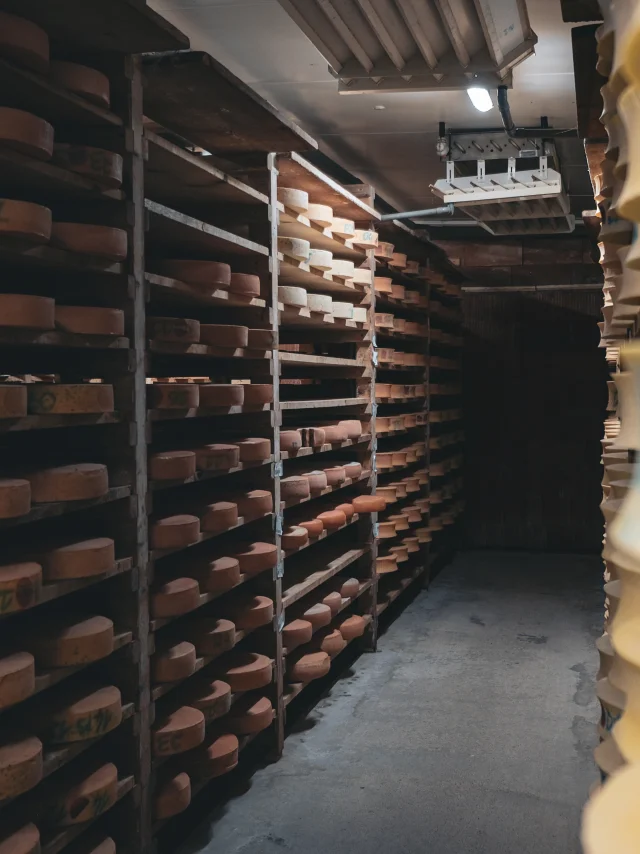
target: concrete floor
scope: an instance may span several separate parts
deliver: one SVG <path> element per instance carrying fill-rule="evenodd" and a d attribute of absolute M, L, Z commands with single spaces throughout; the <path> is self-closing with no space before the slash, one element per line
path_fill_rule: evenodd
<path fill-rule="evenodd" d="M 461 555 L 436 578 L 429 591 L 421 593 L 381 637 L 378 654 L 362 656 L 286 742 L 283 760 L 256 772 L 246 793 L 230 801 L 210 825 L 200 828 L 185 849 L 191 854 L 376 854 L 578 854 L 579 813 L 595 774 L 592 756 L 598 712 L 592 687 L 597 661 L 593 643 L 600 633 L 602 602 L 600 561 L 595 558 L 482 552 Z"/>

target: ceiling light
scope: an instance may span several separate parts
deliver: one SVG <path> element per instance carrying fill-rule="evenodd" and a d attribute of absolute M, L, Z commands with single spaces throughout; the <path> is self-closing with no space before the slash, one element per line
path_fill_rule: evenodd
<path fill-rule="evenodd" d="M 374 108 L 376 110 L 384 110 L 387 108 L 383 105 L 375 105 Z"/>
<path fill-rule="evenodd" d="M 472 87 L 467 89 L 468 95 L 474 107 L 481 112 L 487 112 L 493 108 L 493 104 L 490 93 L 487 89 L 478 87 Z"/>

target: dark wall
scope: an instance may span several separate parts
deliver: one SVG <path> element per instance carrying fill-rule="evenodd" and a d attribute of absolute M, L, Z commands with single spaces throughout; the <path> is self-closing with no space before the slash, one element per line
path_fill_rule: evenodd
<path fill-rule="evenodd" d="M 607 373 L 596 324 L 603 295 L 599 291 L 516 293 L 465 293 L 463 301 L 465 324 L 464 384 L 466 505 L 464 528 L 467 547 L 585 552 L 600 552 L 602 540 L 600 442 L 605 414 Z"/>

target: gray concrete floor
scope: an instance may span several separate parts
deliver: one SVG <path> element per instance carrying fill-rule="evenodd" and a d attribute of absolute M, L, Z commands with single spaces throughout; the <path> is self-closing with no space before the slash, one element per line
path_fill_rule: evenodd
<path fill-rule="evenodd" d="M 593 644 L 600 632 L 602 605 L 600 562 L 596 558 L 498 553 L 461 554 L 399 617 L 380 639 L 378 654 L 364 655 L 287 740 L 283 760 L 256 772 L 246 793 L 230 801 L 211 824 L 200 828 L 185 850 L 210 854 L 383 854 L 511 854 L 579 854 L 578 831 L 581 807 L 595 775 L 592 757 L 598 713 L 592 685 L 598 659 Z"/>

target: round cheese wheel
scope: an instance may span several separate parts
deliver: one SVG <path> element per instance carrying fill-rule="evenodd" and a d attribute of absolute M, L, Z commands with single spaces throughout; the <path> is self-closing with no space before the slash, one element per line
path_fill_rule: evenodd
<path fill-rule="evenodd" d="M 209 722 L 226 714 L 231 706 L 231 689 L 228 684 L 220 680 L 211 680 L 205 678 L 198 682 L 191 688 L 189 704 L 203 712 L 206 721 Z"/>
<path fill-rule="evenodd" d="M 274 334 L 272 330 L 260 329 L 248 329 L 248 345 L 249 349 L 266 350 L 273 348 L 274 344 Z"/>
<path fill-rule="evenodd" d="M 359 268 L 355 269 L 352 278 L 353 283 L 355 283 L 370 286 L 373 282 L 374 276 L 372 270 L 368 268 Z M 355 247 L 356 243 L 354 239 L 352 242 Z"/>
<path fill-rule="evenodd" d="M 35 691 L 35 660 L 31 653 L 25 651 L 15 652 L 0 657 L 0 709 L 6 708 L 20 702 L 30 696 Z"/>
<path fill-rule="evenodd" d="M 38 602 L 42 587 L 42 566 L 34 561 L 0 566 L 0 616 L 33 607 Z"/>
<path fill-rule="evenodd" d="M 110 86 L 108 77 L 95 69 L 86 66 L 64 61 L 51 61 L 49 70 L 51 77 L 57 84 L 98 105 L 106 108 L 110 107 Z"/>
<path fill-rule="evenodd" d="M 392 257 L 394 248 L 393 244 L 386 242 L 378 242 L 376 249 L 374 253 L 375 257 L 379 257 L 389 259 Z"/>
<path fill-rule="evenodd" d="M 407 497 L 407 489 L 406 484 L 402 481 L 398 481 L 400 482 L 395 482 L 389 485 L 393 488 L 395 488 L 396 494 L 397 499 L 401 499 Z"/>
<path fill-rule="evenodd" d="M 331 265 L 330 269 L 333 277 L 334 276 L 345 278 L 349 278 L 353 277 L 355 270 L 355 266 L 352 261 L 341 259 L 333 259 Z"/>
<path fill-rule="evenodd" d="M 241 386 L 244 390 L 244 401 L 245 405 L 264 405 L 272 402 L 273 398 L 273 385 L 269 384 L 246 384 Z"/>
<path fill-rule="evenodd" d="M 337 425 L 327 425 L 323 428 L 325 433 L 325 442 L 332 444 L 337 444 L 347 440 L 347 432 L 345 428 L 339 424 Z"/>
<path fill-rule="evenodd" d="M 278 236 L 278 251 L 287 257 L 293 258 L 299 261 L 307 261 L 309 257 L 311 246 L 310 242 L 304 239 Z"/>
<path fill-rule="evenodd" d="M 151 340 L 164 342 L 187 343 L 198 343 L 200 340 L 200 325 L 199 321 L 186 318 L 163 317 L 160 316 L 156 317 L 148 317 L 146 321 L 147 327 L 147 337 Z"/>
<path fill-rule="evenodd" d="M 321 535 L 324 530 L 324 525 L 323 521 L 317 518 L 299 522 L 299 526 L 304 528 L 308 531 L 310 538 L 315 538 Z"/>
<path fill-rule="evenodd" d="M 162 410 L 183 410 L 197 408 L 199 404 L 199 388 L 198 384 L 176 383 L 160 383 L 156 382 L 147 385 L 147 403 L 150 408 Z"/>
<path fill-rule="evenodd" d="M 357 439 L 361 436 L 363 431 L 361 422 L 358 420 L 344 420 L 339 422 L 338 426 L 344 428 L 348 439 Z"/>
<path fill-rule="evenodd" d="M 4 107 L 0 107 L 0 147 L 15 150 L 25 155 L 40 160 L 50 160 L 54 147 L 54 130 L 51 124 L 40 118 L 26 111 Z M 0 35 L 0 55 L 2 52 L 2 44 Z M 0 28 L 2 24 L 2 13 L 0 13 Z"/>
<path fill-rule="evenodd" d="M 355 221 L 339 217 L 333 217 L 331 225 L 331 229 L 332 233 L 345 238 L 353 238 L 355 235 Z"/>
<path fill-rule="evenodd" d="M 5 12 L 0 12 L 0 56 L 9 59 L 19 65 L 42 74 L 48 73 L 49 65 L 49 39 L 47 33 L 40 27 L 28 20 Z"/>
<path fill-rule="evenodd" d="M 318 633 L 316 644 L 319 650 L 329 655 L 330 659 L 334 658 L 346 647 L 347 643 L 338 629 L 325 628 Z"/>
<path fill-rule="evenodd" d="M 395 537 L 396 531 L 396 527 L 394 521 L 384 521 L 378 523 L 378 538 L 381 539 L 387 538 L 391 538 Z"/>
<path fill-rule="evenodd" d="M 377 495 L 361 495 L 354 497 L 352 501 L 354 509 L 358 513 L 369 513 L 380 512 L 386 509 L 387 502 L 384 496 L 380 494 L 380 488 Z M 394 492 L 394 499 L 395 497 L 395 490 Z"/>
<path fill-rule="evenodd" d="M 333 301 L 332 310 L 332 317 L 340 319 L 353 319 L 354 309 L 353 304 L 346 302 L 341 302 Z"/>
<path fill-rule="evenodd" d="M 405 480 L 407 493 L 420 492 L 420 486 L 418 478 L 414 477 L 409 477 L 404 479 Z"/>
<path fill-rule="evenodd" d="M 226 774 L 235 768 L 238 763 L 239 742 L 236 735 L 228 733 L 214 735 L 185 758 L 189 772 L 198 780 L 208 780 Z"/>
<path fill-rule="evenodd" d="M 205 733 L 205 720 L 202 711 L 189 706 L 182 706 L 155 724 L 152 731 L 152 743 L 154 754 L 158 756 L 167 756 L 182 753 L 199 745 L 204 741 Z"/>
<path fill-rule="evenodd" d="M 36 737 L 30 737 L 17 737 L 0 744 L 0 799 L 13 798 L 34 787 L 43 777 L 43 747 L 41 741 Z"/>
<path fill-rule="evenodd" d="M 307 529 L 303 527 L 293 526 L 284 529 L 281 540 L 282 548 L 286 551 L 294 551 L 306 546 L 309 541 L 309 533 Z"/>
<path fill-rule="evenodd" d="M 282 638 L 284 646 L 289 652 L 302 644 L 311 641 L 313 634 L 313 624 L 307 620 L 299 619 L 294 619 L 284 625 L 282 632 Z"/>
<path fill-rule="evenodd" d="M 396 555 L 397 561 L 398 563 L 402 563 L 408 561 L 408 548 L 403 545 L 397 545 L 390 548 L 390 552 Z"/>
<path fill-rule="evenodd" d="M 294 657 L 287 662 L 287 672 L 290 679 L 295 682 L 301 682 L 306 683 L 324 676 L 328 674 L 330 670 L 331 660 L 327 653 L 321 651 L 319 652 L 305 653 Z"/>
<path fill-rule="evenodd" d="M 239 561 L 241 573 L 252 576 L 260 573 L 275 566 L 277 561 L 277 549 L 274 544 L 261 542 L 248 543 L 243 546 L 235 553 L 234 557 Z"/>
<path fill-rule="evenodd" d="M 248 345 L 248 327 L 223 324 L 201 324 L 200 331 L 200 339 L 202 343 L 219 348 L 230 349 L 246 348 Z"/>
<path fill-rule="evenodd" d="M 28 407 L 29 414 L 101 414 L 114 411 L 114 401 L 113 386 L 101 383 L 82 383 L 76 384 L 54 383 L 31 383 L 27 385 Z"/>
<path fill-rule="evenodd" d="M 109 538 L 96 538 L 67 544 L 54 548 L 40 555 L 39 559 L 42 565 L 45 579 L 49 581 L 91 577 L 105 573 L 113 569 L 115 562 L 115 545 L 113 540 Z"/>
<path fill-rule="evenodd" d="M 392 294 L 391 294 L 394 299 L 398 299 L 403 300 L 405 295 L 405 290 L 404 286 L 393 283 L 392 286 Z"/>
<path fill-rule="evenodd" d="M 282 285 L 278 287 L 278 299 L 284 306 L 301 307 L 307 307 L 308 303 L 307 292 L 304 288 L 292 286 Z"/>
<path fill-rule="evenodd" d="M 387 329 L 385 328 L 393 329 L 393 315 L 388 313 L 375 313 L 375 324 L 376 328 Z"/>
<path fill-rule="evenodd" d="M 218 667 L 222 679 L 229 684 L 232 692 L 249 691 L 264 687 L 272 682 L 273 666 L 270 658 L 256 653 L 238 651 L 225 656 L 225 660 Z"/>
<path fill-rule="evenodd" d="M 406 254 L 394 252 L 389 262 L 389 266 L 398 268 L 399 269 L 405 269 L 407 264 L 407 258 Z"/>
<path fill-rule="evenodd" d="M 397 563 L 397 555 L 393 554 L 381 555 L 376 558 L 376 574 L 381 575 L 391 573 L 397 571 L 398 568 Z"/>
<path fill-rule="evenodd" d="M 325 529 L 329 531 L 336 530 L 344 526 L 347 520 L 345 513 L 338 510 L 330 510 L 319 513 L 317 518 L 321 520 Z"/>
<path fill-rule="evenodd" d="M 56 825 L 65 826 L 80 824 L 93 820 L 111 808 L 117 802 L 118 774 L 116 766 L 108 762 L 89 775 L 76 776 L 76 784 L 66 790 L 56 790 L 55 798 L 51 806 L 51 811 L 48 823 Z"/>
<path fill-rule="evenodd" d="M 299 450 L 302 446 L 302 439 L 301 432 L 297 430 L 282 430 L 280 433 L 280 447 L 281 451 L 291 452 Z"/>
<path fill-rule="evenodd" d="M 246 386 L 239 384 L 212 384 L 206 383 L 199 385 L 199 405 L 204 408 L 228 407 L 235 406 L 242 406 L 245 402 L 245 392 Z"/>
<path fill-rule="evenodd" d="M 357 229 L 353 241 L 354 246 L 358 246 L 366 249 L 378 247 L 378 236 L 376 232 L 371 230 L 367 230 Z"/>
<path fill-rule="evenodd" d="M 264 490 L 252 490 L 246 493 L 238 495 L 235 499 L 237 503 L 239 514 L 246 519 L 258 518 L 265 515 L 273 510 L 273 497 L 270 491 Z"/>
<path fill-rule="evenodd" d="M 119 726 L 122 720 L 122 700 L 120 691 L 114 685 L 94 688 L 82 684 L 70 694 L 65 692 L 64 696 L 48 715 L 47 741 L 55 743 L 69 743 L 92 739 L 103 735 Z"/>
<path fill-rule="evenodd" d="M 310 497 L 310 488 L 308 479 L 302 475 L 282 478 L 280 482 L 280 488 L 282 500 L 289 502 L 298 502 Z"/>
<path fill-rule="evenodd" d="M 393 322 L 393 327 L 394 331 L 399 332 L 404 331 L 406 322 L 404 318 L 394 317 Z"/>
<path fill-rule="evenodd" d="M 229 605 L 229 612 L 239 630 L 248 631 L 270 624 L 273 619 L 274 611 L 274 603 L 270 598 L 259 595 L 253 596 L 245 596 L 238 599 Z"/>
<path fill-rule="evenodd" d="M 392 294 L 392 279 L 387 277 L 374 277 L 374 287 L 376 292 L 382 294 Z"/>
<path fill-rule="evenodd" d="M 27 475 L 31 488 L 31 498 L 34 503 L 46 503 L 51 502 L 85 500 L 94 499 L 107 494 L 109 488 L 107 467 L 101 464 L 87 463 L 81 463 L 41 470 Z"/>
<path fill-rule="evenodd" d="M 360 478 L 363 470 L 362 465 L 358 462 L 351 462 L 344 465 L 346 477 L 353 480 Z"/>
<path fill-rule="evenodd" d="M 230 288 L 231 292 L 248 296 L 260 297 L 260 276 L 241 273 L 232 273 L 231 278 L 231 284 Z"/>
<path fill-rule="evenodd" d="M 195 449 L 196 461 L 196 468 L 200 471 L 219 471 L 231 469 L 239 465 L 240 459 L 240 451 L 238 445 L 234 444 L 225 444 L 215 443 L 200 447 Z"/>
<path fill-rule="evenodd" d="M 327 437 L 327 431 L 325 428 L 313 427 L 308 428 L 302 428 L 300 432 L 302 440 L 302 445 L 305 447 L 320 447 L 325 444 L 326 441 L 330 441 Z"/>
<path fill-rule="evenodd" d="M 325 271 L 331 271 L 333 260 L 333 256 L 331 252 L 327 250 L 317 249 L 312 247 L 310 250 L 308 261 L 309 266 Z"/>
<path fill-rule="evenodd" d="M 28 823 L 16 831 L 11 833 L 7 836 L 3 835 L 0 839 L 0 854 L 40 854 L 41 850 L 40 841 L 40 834 L 37 827 L 33 823 Z"/>
<path fill-rule="evenodd" d="M 200 535 L 200 522 L 197 516 L 183 514 L 163 518 L 154 522 L 150 525 L 150 538 L 151 548 L 161 550 L 179 548 L 191 545 L 199 541 Z"/>
<path fill-rule="evenodd" d="M 391 394 L 391 384 L 387 383 L 375 383 L 375 392 L 376 398 L 381 399 L 389 398 Z"/>
<path fill-rule="evenodd" d="M 333 211 L 330 206 L 321 204 L 310 203 L 306 212 L 306 216 L 312 221 L 328 229 L 332 225 L 333 217 Z"/>
<path fill-rule="evenodd" d="M 286 207 L 288 207 L 298 212 L 306 212 L 309 204 L 309 197 L 307 192 L 293 188 L 278 187 L 277 194 L 278 200 Z"/>
<path fill-rule="evenodd" d="M 327 483 L 329 487 L 338 486 L 345 482 L 346 478 L 346 474 L 344 466 L 335 466 L 324 469 L 324 472 L 327 478 Z"/>
<path fill-rule="evenodd" d="M 368 319 L 368 312 L 366 308 L 354 306 L 353 311 L 353 321 L 360 323 L 367 323 Z"/>
<path fill-rule="evenodd" d="M 432 538 L 431 533 L 428 528 L 424 527 L 422 528 L 417 528 L 416 532 L 419 543 L 426 543 L 431 542 Z"/>
<path fill-rule="evenodd" d="M 392 453 L 392 466 L 402 466 L 406 465 L 407 461 L 407 453 L 404 451 L 397 451 Z"/>
<path fill-rule="evenodd" d="M 384 417 L 378 416 L 376 419 L 376 432 L 380 434 L 390 432 L 391 428 L 391 419 L 388 417 Z"/>
<path fill-rule="evenodd" d="M 393 464 L 393 454 L 386 452 L 379 452 L 376 456 L 376 462 L 378 471 L 392 468 Z"/>
<path fill-rule="evenodd" d="M 389 516 L 388 522 L 389 521 L 394 523 L 396 532 L 410 529 L 409 527 L 408 517 L 406 513 L 402 513 Z"/>
<path fill-rule="evenodd" d="M 403 543 L 407 548 L 409 554 L 414 553 L 419 551 L 419 541 L 417 537 L 408 537 L 403 540 Z"/>
<path fill-rule="evenodd" d="M 339 627 L 340 632 L 347 642 L 363 635 L 367 624 L 365 620 L 362 616 L 354 614 L 349 616 L 340 622 Z"/>
<path fill-rule="evenodd" d="M 197 575 L 201 588 L 208 593 L 220 593 L 231 589 L 235 586 L 240 583 L 241 577 L 239 562 L 235 558 L 223 556 L 210 561 L 204 566 L 195 571 Z"/>
<path fill-rule="evenodd" d="M 270 726 L 273 721 L 275 714 L 273 707 L 269 699 L 265 697 L 256 698 L 251 695 L 247 695 L 234 704 L 227 718 L 226 722 L 230 730 L 237 735 L 250 735 L 261 731 Z"/>
<path fill-rule="evenodd" d="M 158 264 L 158 269 L 161 275 L 176 279 L 197 287 L 211 291 L 218 289 L 229 289 L 231 282 L 231 268 L 228 264 L 204 260 L 183 260 L 164 260 Z"/>
<path fill-rule="evenodd" d="M 183 577 L 171 580 L 160 585 L 151 591 L 150 602 L 152 615 L 156 618 L 164 618 L 177 616 L 188 612 L 198 607 L 200 603 L 200 592 L 198 582 L 192 578 Z"/>
<path fill-rule="evenodd" d="M 99 148 L 76 144 L 56 143 L 54 147 L 53 159 L 56 164 L 82 176 L 104 189 L 117 189 L 122 185 L 123 175 L 123 157 L 117 153 Z"/>
<path fill-rule="evenodd" d="M 333 307 L 333 301 L 330 296 L 321 294 L 307 293 L 307 304 L 310 311 L 313 312 L 325 314 L 331 314 Z"/>
<path fill-rule="evenodd" d="M 406 392 L 407 387 L 403 385 L 397 384 L 391 384 L 390 389 L 390 395 L 392 399 L 402 399 L 408 396 Z"/>
<path fill-rule="evenodd" d="M 52 238 L 52 216 L 49 208 L 33 203 L 8 199 L 0 199 L 0 236 L 14 237 L 34 244 L 47 243 Z"/>
<path fill-rule="evenodd" d="M 124 312 L 117 309 L 98 307 L 72 306 L 65 306 L 55 305 L 55 327 L 69 333 L 89 335 L 118 336 L 123 336 L 125 331 L 124 318 Z"/>
<path fill-rule="evenodd" d="M 344 503 L 336 506 L 334 509 L 345 514 L 347 521 L 351 520 L 355 514 L 354 506 L 350 503 Z"/>
<path fill-rule="evenodd" d="M 115 261 L 123 261 L 127 258 L 128 250 L 128 236 L 125 230 L 102 225 L 66 222 L 53 222 L 51 229 L 51 241 L 53 245 L 73 253 L 92 256 L 103 259 Z"/>
<path fill-rule="evenodd" d="M 27 389 L 26 385 L 6 385 L 0 384 L 0 419 L 10 419 L 24 417 L 27 413 Z"/>
<path fill-rule="evenodd" d="M 304 475 L 308 482 L 310 493 L 316 494 L 326 489 L 328 485 L 327 474 L 323 471 L 313 471 Z"/>
<path fill-rule="evenodd" d="M 195 475 L 196 467 L 196 456 L 193 451 L 179 450 L 161 452 L 151 455 L 148 462 L 148 471 L 149 479 L 153 481 L 187 480 Z"/>
<path fill-rule="evenodd" d="M 255 437 L 241 440 L 236 443 L 239 450 L 239 457 L 241 462 L 259 462 L 270 459 L 271 453 L 271 441 L 265 438 Z"/>
<path fill-rule="evenodd" d="M 314 631 L 329 624 L 332 619 L 332 615 L 331 610 L 328 606 L 321 603 L 318 603 L 306 609 L 301 617 L 312 624 Z"/>
<path fill-rule="evenodd" d="M 155 792 L 154 809 L 155 820 L 165 820 L 183 812 L 191 803 L 191 781 L 189 775 L 185 772 L 180 772 L 162 781 Z"/>
<path fill-rule="evenodd" d="M 33 635 L 33 647 L 39 667 L 73 667 L 88 664 L 106 657 L 114 651 L 114 624 L 109 618 L 101 616 L 77 617 L 61 616 L 47 621 L 42 621 L 38 626 L 37 634 Z"/>
<path fill-rule="evenodd" d="M 151 666 L 153 680 L 160 683 L 173 682 L 187 678 L 195 672 L 196 662 L 196 649 L 192 643 L 181 641 L 153 654 Z"/>
<path fill-rule="evenodd" d="M 358 579 L 354 578 L 349 578 L 345 580 L 338 579 L 339 588 L 339 592 L 342 597 L 352 599 L 358 595 L 360 588 L 360 583 Z"/>
<path fill-rule="evenodd" d="M 207 506 L 201 518 L 201 530 L 214 533 L 224 531 L 234 527 L 238 524 L 239 518 L 238 505 L 234 502 L 222 501 L 213 503 Z"/>
<path fill-rule="evenodd" d="M 332 617 L 336 616 L 339 612 L 342 606 L 342 595 L 337 591 L 332 591 L 325 595 L 322 600 L 322 604 L 327 605 L 331 611 Z"/>

